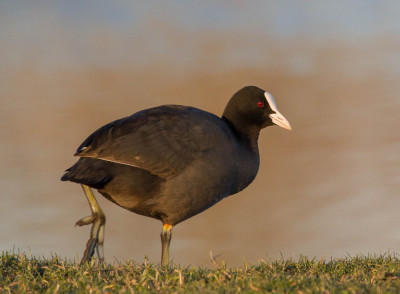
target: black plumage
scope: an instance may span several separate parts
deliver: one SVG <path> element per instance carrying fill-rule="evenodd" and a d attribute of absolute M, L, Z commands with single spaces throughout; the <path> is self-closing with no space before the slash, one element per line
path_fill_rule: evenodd
<path fill-rule="evenodd" d="M 240 89 L 229 101 L 221 118 L 207 112 L 192 107 L 173 105 L 167 105 L 144 110 L 101 127 L 86 139 L 79 147 L 75 155 L 80 157 L 77 163 L 67 170 L 62 179 L 82 184 L 92 209 L 92 216 L 79 220 L 77 225 L 93 224 L 92 235 L 88 243 L 83 260 L 90 260 L 97 246 L 99 258 L 103 260 L 102 249 L 103 236 L 99 226 L 104 231 L 105 218 L 101 210 L 89 194 L 90 187 L 96 189 L 106 198 L 124 208 L 136 213 L 161 220 L 164 224 L 162 234 L 162 265 L 168 264 L 168 250 L 173 226 L 203 211 L 224 198 L 242 190 L 252 182 L 256 175 L 259 167 L 258 136 L 261 129 L 274 123 L 290 130 L 290 124 L 278 111 L 271 95 L 263 90 L 253 86 Z"/>

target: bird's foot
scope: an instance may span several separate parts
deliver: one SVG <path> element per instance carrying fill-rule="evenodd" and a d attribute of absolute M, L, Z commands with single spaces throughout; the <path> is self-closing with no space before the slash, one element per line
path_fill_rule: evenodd
<path fill-rule="evenodd" d="M 98 258 L 100 263 L 104 262 L 104 246 L 103 248 L 104 240 L 105 223 L 106 219 L 104 214 L 101 210 L 98 212 L 96 212 L 89 216 L 83 218 L 77 221 L 75 225 L 80 226 L 88 225 L 92 224 L 92 226 L 89 240 L 88 241 L 82 258 L 81 263 L 89 262 L 93 256 L 96 248 Z"/>

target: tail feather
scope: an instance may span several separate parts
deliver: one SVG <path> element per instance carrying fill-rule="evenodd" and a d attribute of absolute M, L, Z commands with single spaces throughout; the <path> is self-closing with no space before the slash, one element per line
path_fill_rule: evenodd
<path fill-rule="evenodd" d="M 66 170 L 64 174 L 61 178 L 61 181 L 69 181 L 86 185 L 96 189 L 100 189 L 104 187 L 113 177 L 107 170 L 106 166 L 108 162 L 96 159 L 90 158 L 80 158 L 74 165 Z"/>
<path fill-rule="evenodd" d="M 61 176 L 61 181 L 67 181 L 69 180 L 69 176 L 68 175 L 71 168 L 70 168 L 66 170 L 65 171 L 62 177 Z"/>

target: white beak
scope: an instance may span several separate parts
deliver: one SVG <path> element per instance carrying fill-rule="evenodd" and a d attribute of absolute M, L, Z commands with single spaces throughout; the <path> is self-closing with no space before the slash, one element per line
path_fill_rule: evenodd
<path fill-rule="evenodd" d="M 288 121 L 281 113 L 276 110 L 276 112 L 272 114 L 269 115 L 273 123 L 279 126 L 288 130 L 290 130 L 292 129 L 289 122 Z"/>

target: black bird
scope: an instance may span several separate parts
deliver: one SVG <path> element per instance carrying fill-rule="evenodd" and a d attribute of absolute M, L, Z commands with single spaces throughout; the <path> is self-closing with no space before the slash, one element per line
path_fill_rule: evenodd
<path fill-rule="evenodd" d="M 96 248 L 100 262 L 104 260 L 103 246 L 104 238 L 105 216 L 97 202 L 91 188 L 97 189 L 105 198 L 130 211 L 146 216 L 161 220 L 163 224 L 161 235 L 162 249 L 161 266 L 167 266 L 169 261 L 169 248 L 173 226 L 207 209 L 226 197 L 244 189 L 254 180 L 259 168 L 258 136 L 261 129 L 275 124 L 291 131 L 290 124 L 278 110 L 273 97 L 267 92 L 255 86 L 247 86 L 235 93 L 228 103 L 221 118 L 202 110 L 186 106 L 166 105 L 144 110 L 105 125 L 93 133 L 79 146 L 75 155 L 81 158 L 67 170 L 60 180 L 81 183 L 93 214 L 76 222 L 79 226 L 92 224 L 91 233 L 81 262 L 90 261 Z"/>

